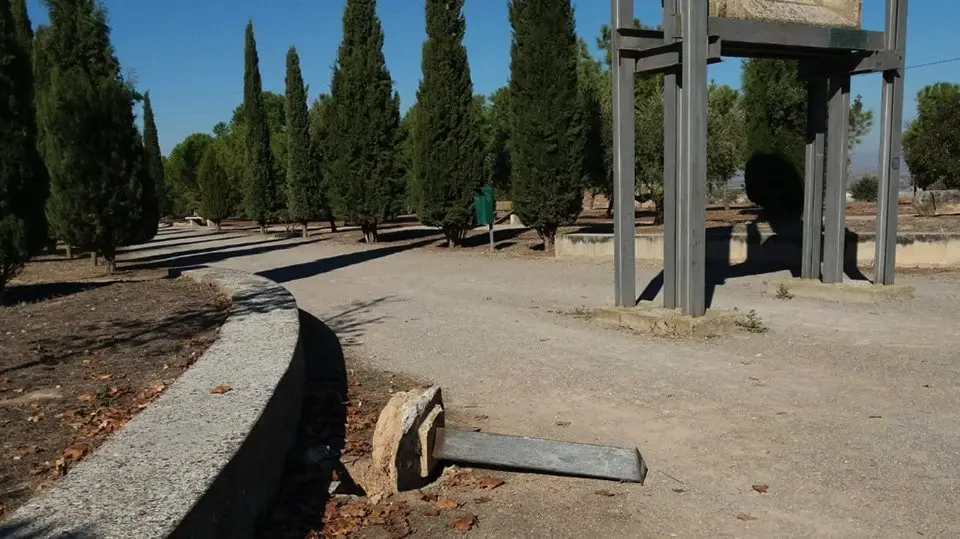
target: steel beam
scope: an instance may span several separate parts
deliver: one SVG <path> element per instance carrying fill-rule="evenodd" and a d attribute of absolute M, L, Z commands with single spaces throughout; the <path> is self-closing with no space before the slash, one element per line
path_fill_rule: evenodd
<path fill-rule="evenodd" d="M 679 307 L 679 290 L 678 267 L 679 245 L 678 222 L 678 187 L 679 183 L 678 154 L 679 141 L 678 136 L 680 84 L 680 68 L 666 72 L 664 78 L 664 238 L 663 293 L 663 304 L 666 309 L 675 309 Z M 665 42 L 678 42 L 679 30 L 675 25 L 676 17 L 677 0 L 664 0 L 663 4 L 664 38 Z"/>
<path fill-rule="evenodd" d="M 643 483 L 647 472 L 647 467 L 637 448 L 623 448 L 556 441 L 535 438 L 437 428 L 434 437 L 433 457 L 440 460 L 513 469 L 538 471 L 577 476 Z"/>
<path fill-rule="evenodd" d="M 902 115 L 904 96 L 904 71 L 901 63 L 900 68 L 883 72 L 883 80 L 881 114 L 881 141 L 879 186 L 874 283 L 881 285 L 893 285 L 895 280 L 895 266 L 901 149 Z M 898 52 L 902 61 L 905 55 L 906 47 L 907 0 L 887 0 L 886 30 L 885 35 L 887 48 Z"/>
<path fill-rule="evenodd" d="M 782 23 L 715 17 L 710 17 L 709 22 L 709 34 L 718 36 L 732 49 L 738 49 L 747 54 L 759 50 L 779 48 L 786 55 L 806 49 L 839 49 L 873 51 L 885 50 L 883 32 L 844 28 L 823 27 L 803 24 Z"/>
<path fill-rule="evenodd" d="M 843 278 L 845 231 L 845 216 L 849 127 L 850 89 L 850 74 L 835 74 L 830 78 L 829 99 L 829 122 L 827 137 L 825 223 L 823 261 L 822 275 L 824 283 L 841 283 Z"/>
<path fill-rule="evenodd" d="M 807 92 L 808 96 L 804 198 L 801 277 L 807 279 L 819 279 L 821 270 L 821 250 L 823 203 L 825 134 L 826 130 L 826 80 L 822 78 L 811 78 L 807 83 Z"/>
<path fill-rule="evenodd" d="M 615 259 L 614 263 L 615 305 L 621 307 L 633 307 L 636 303 L 635 226 L 635 145 L 634 97 L 635 61 L 621 55 L 620 33 L 615 29 L 632 27 L 634 23 L 633 0 L 611 0 L 613 18 L 612 25 L 615 30 L 612 35 L 613 43 L 612 73 L 613 87 L 613 159 Z"/>
<path fill-rule="evenodd" d="M 681 67 L 683 90 L 680 101 L 682 112 L 680 128 L 679 234 L 681 257 L 680 277 L 681 303 L 683 314 L 693 316 L 702 316 L 706 312 L 705 295 L 705 254 L 707 107 L 707 74 L 708 18 L 707 4 L 701 0 L 680 0 L 681 30 L 683 41 L 683 63 Z"/>

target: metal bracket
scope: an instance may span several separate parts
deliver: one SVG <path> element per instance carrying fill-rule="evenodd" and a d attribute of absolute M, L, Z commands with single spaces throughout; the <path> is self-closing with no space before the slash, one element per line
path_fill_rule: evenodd
<path fill-rule="evenodd" d="M 852 75 L 892 71 L 896 71 L 898 76 L 902 76 L 902 71 L 904 67 L 904 56 L 902 52 L 897 50 L 884 50 L 871 53 L 852 55 L 846 57 L 822 58 L 815 62 L 805 62 L 800 65 L 800 76 L 809 79 L 828 77 L 832 74 L 845 73 Z"/>
<path fill-rule="evenodd" d="M 621 51 L 622 56 L 636 59 L 635 72 L 647 74 L 664 72 L 679 67 L 682 61 L 682 41 L 675 42 L 647 48 L 639 51 Z M 722 43 L 719 36 L 709 36 L 707 57 L 708 65 L 722 61 Z"/>

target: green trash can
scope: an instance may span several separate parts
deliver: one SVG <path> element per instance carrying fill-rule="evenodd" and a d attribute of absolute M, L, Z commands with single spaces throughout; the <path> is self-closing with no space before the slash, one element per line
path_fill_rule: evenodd
<path fill-rule="evenodd" d="M 494 191 L 492 187 L 488 186 L 477 189 L 474 199 L 475 217 L 477 225 L 487 225 L 489 229 L 490 250 L 492 253 L 495 249 L 494 237 L 495 209 Z"/>

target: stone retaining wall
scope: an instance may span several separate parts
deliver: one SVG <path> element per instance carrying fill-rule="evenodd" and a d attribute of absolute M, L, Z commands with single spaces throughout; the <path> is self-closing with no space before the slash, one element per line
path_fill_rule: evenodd
<path fill-rule="evenodd" d="M 748 232 L 726 229 L 707 229 L 707 260 L 732 265 L 748 262 L 760 265 L 784 266 L 793 263 L 799 265 L 801 254 L 801 239 L 800 234 L 764 232 L 758 231 Z M 960 233 L 901 233 L 897 238 L 896 267 L 960 267 Z M 612 234 L 565 234 L 558 237 L 556 243 L 556 258 L 612 259 L 614 255 L 614 242 Z M 875 260 L 875 233 L 857 233 L 847 232 L 845 254 L 849 264 L 855 260 L 858 266 L 871 266 Z M 635 239 L 636 257 L 638 261 L 663 262 L 663 234 L 638 234 Z"/>
<path fill-rule="evenodd" d="M 256 519 L 265 510 L 277 490 L 288 450 L 294 444 L 302 401 L 304 366 L 298 310 L 294 297 L 280 285 L 260 277 L 230 270 L 202 269 L 184 273 L 189 278 L 215 285 L 232 298 L 232 308 L 216 342 L 168 390 L 53 486 L 13 514 L 11 521 L 0 525 L 0 537 L 24 537 L 159 538 L 163 537 L 232 538 L 251 537 Z M 211 394 L 211 388 L 226 384 L 232 390 L 225 394 Z"/>

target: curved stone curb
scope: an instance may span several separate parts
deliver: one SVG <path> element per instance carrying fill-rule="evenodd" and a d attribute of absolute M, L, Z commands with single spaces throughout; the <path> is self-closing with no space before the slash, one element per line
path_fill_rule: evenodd
<path fill-rule="evenodd" d="M 0 537 L 37 537 L 155 538 L 164 537 L 252 537 L 254 522 L 276 493 L 287 452 L 294 442 L 302 401 L 304 366 L 298 310 L 293 296 L 280 285 L 262 277 L 221 269 L 201 269 L 184 273 L 188 278 L 215 285 L 232 298 L 232 308 L 216 342 L 163 394 L 52 487 L 15 512 L 10 522 L 0 524 Z M 225 394 L 211 394 L 212 387 L 226 384 L 232 390 Z"/>

